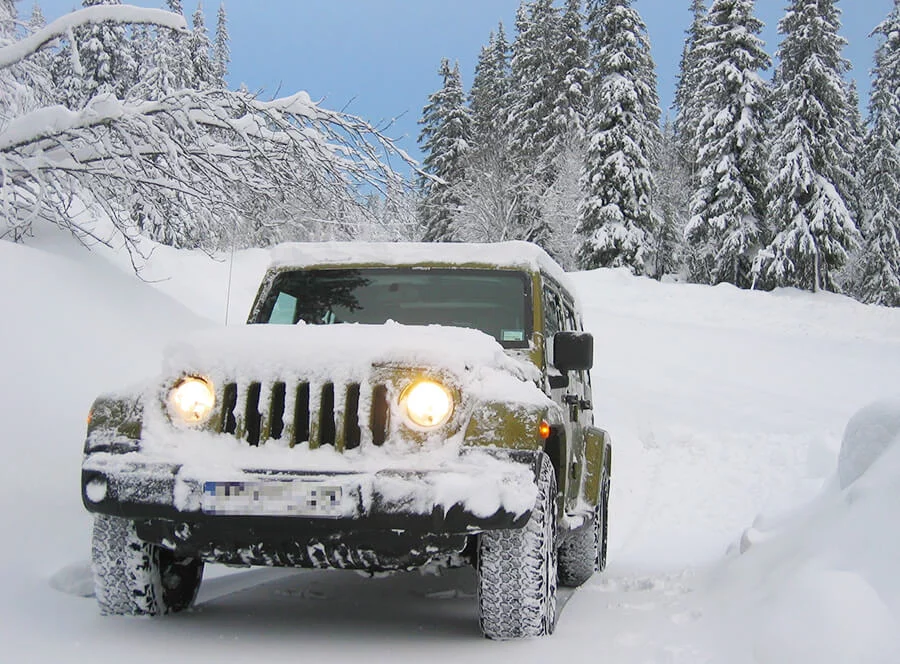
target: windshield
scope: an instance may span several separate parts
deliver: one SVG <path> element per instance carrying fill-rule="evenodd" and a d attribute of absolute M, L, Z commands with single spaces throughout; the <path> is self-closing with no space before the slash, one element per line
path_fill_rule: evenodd
<path fill-rule="evenodd" d="M 274 324 L 295 324 L 301 320 L 309 324 L 359 323 L 381 324 L 389 320 L 408 325 L 425 325 L 434 324 L 480 329 L 508 348 L 526 348 L 531 333 L 529 281 L 525 273 L 513 271 L 466 269 L 388 268 L 365 268 L 361 269 L 326 269 L 283 272 L 276 277 L 271 290 L 262 305 L 258 322 Z"/>

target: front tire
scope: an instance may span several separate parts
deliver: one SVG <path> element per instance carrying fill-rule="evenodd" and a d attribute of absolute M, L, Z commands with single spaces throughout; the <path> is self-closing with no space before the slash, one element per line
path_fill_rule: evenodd
<path fill-rule="evenodd" d="M 167 549 L 144 542 L 138 538 L 132 521 L 108 515 L 95 515 L 92 542 L 92 564 L 96 597 L 103 615 L 159 615 L 181 611 L 190 607 L 199 589 L 204 565 L 202 560 L 177 556 Z"/>
<path fill-rule="evenodd" d="M 492 639 L 509 639 L 549 635 L 555 627 L 556 611 L 557 564 L 556 547 L 557 491 L 555 475 L 548 456 L 542 455 L 537 481 L 538 496 L 529 520 L 523 529 L 492 531 L 479 535 L 478 570 L 478 596 L 480 625 L 485 637 Z"/>

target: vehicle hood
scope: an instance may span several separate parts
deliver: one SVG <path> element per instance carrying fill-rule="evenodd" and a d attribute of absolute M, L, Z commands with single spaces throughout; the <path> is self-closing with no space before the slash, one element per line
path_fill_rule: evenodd
<path fill-rule="evenodd" d="M 287 378 L 296 375 L 311 379 L 320 376 L 329 380 L 361 380 L 376 366 L 398 366 L 451 372 L 457 376 L 499 372 L 522 381 L 534 381 L 540 378 L 539 370 L 528 361 L 508 355 L 495 339 L 478 330 L 437 326 L 410 326 L 389 322 L 382 325 L 345 324 L 328 326 L 296 325 L 251 325 L 213 330 L 194 334 L 182 341 L 171 345 L 166 350 L 163 371 L 169 376 L 195 373 L 233 379 L 250 376 Z"/>

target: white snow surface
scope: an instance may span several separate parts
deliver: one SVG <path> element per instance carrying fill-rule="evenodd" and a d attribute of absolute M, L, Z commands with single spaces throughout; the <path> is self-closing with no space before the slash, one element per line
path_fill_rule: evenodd
<path fill-rule="evenodd" d="M 596 660 L 607 662 L 834 663 L 900 661 L 900 577 L 895 570 L 900 550 L 895 508 L 900 500 L 900 447 L 887 444 L 857 481 L 841 490 L 836 473 L 842 435 L 852 415 L 871 401 L 896 402 L 900 365 L 900 311 L 862 305 L 836 295 L 785 290 L 767 293 L 654 282 L 613 270 L 569 275 L 583 301 L 586 324 L 595 334 L 594 400 L 597 420 L 615 441 L 608 570 L 577 591 L 561 591 L 561 612 L 554 637 L 526 642 L 489 642 L 481 639 L 476 620 L 474 573 L 466 568 L 431 576 L 415 573 L 368 579 L 351 572 L 209 569 L 195 611 L 154 620 L 102 617 L 88 592 L 90 518 L 79 502 L 79 473 L 86 412 L 95 395 L 158 374 L 166 344 L 195 336 L 222 320 L 229 262 L 159 247 L 144 268 L 145 283 L 128 273 L 128 258 L 105 249 L 89 253 L 66 238 L 44 232 L 27 247 L 0 242 L 0 363 L 5 379 L 0 390 L 0 440 L 6 449 L 0 475 L 4 545 L 0 550 L 0 631 L 3 662 L 144 662 L 213 659 L 220 662 L 317 660 L 415 662 Z M 230 322 L 244 317 L 269 257 L 262 251 L 235 255 Z"/>

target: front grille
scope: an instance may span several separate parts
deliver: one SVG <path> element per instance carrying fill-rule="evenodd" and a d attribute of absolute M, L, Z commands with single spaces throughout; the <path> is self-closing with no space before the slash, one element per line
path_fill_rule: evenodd
<path fill-rule="evenodd" d="M 294 383 L 277 382 L 269 383 L 251 382 L 245 383 L 230 382 L 224 385 L 220 397 L 222 406 L 217 428 L 219 432 L 230 434 L 254 447 L 274 440 L 291 447 L 297 444 L 308 442 L 311 449 L 329 445 L 340 451 L 351 449 L 367 444 L 382 445 L 387 437 L 389 404 L 387 387 L 382 384 L 373 385 L 298 382 Z"/>

